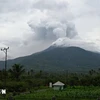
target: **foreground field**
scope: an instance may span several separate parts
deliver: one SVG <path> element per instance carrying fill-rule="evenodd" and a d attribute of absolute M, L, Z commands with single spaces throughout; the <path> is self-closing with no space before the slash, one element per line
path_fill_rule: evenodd
<path fill-rule="evenodd" d="M 55 96 L 56 100 L 97 100 L 99 99 L 96 99 L 100 97 L 100 87 L 89 86 L 85 87 L 81 86 L 74 86 L 72 87 L 67 87 L 62 91 L 55 91 L 52 89 L 42 89 L 34 91 L 32 91 L 32 93 L 25 94 L 25 93 L 18 95 L 14 97 L 15 99 L 16 100 L 52 100 L 52 97 Z M 0 99 L 0 100 L 4 100 L 5 99 Z"/>

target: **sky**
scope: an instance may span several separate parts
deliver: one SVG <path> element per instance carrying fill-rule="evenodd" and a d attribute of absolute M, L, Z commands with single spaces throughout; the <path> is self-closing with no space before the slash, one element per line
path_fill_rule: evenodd
<path fill-rule="evenodd" d="M 24 56 L 32 54 L 36 52 L 38 52 L 47 48 L 53 43 L 60 38 L 67 37 L 73 41 L 73 40 L 73 39 L 76 35 L 78 38 L 74 40 L 74 41 L 81 42 L 78 46 L 82 45 L 86 45 L 89 49 L 91 43 L 95 48 L 93 48 L 99 52 L 100 52 L 100 45 L 99 47 L 100 41 L 100 1 L 98 0 L 0 0 L 0 48 L 9 47 L 8 54 L 8 59 L 16 58 L 17 57 Z M 4 60 L 4 54 L 1 50 L 0 55 L 0 60 Z"/>

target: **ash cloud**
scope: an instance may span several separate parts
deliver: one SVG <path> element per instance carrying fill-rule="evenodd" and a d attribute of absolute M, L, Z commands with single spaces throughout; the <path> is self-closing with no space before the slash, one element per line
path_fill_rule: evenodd
<path fill-rule="evenodd" d="M 71 24 L 68 24 L 66 31 L 66 37 L 67 37 L 71 39 L 75 37 L 77 34 L 78 36 L 78 34 L 75 28 L 75 25 L 74 25 L 70 23 Z"/>
<path fill-rule="evenodd" d="M 58 22 L 52 23 L 48 21 L 47 22 L 43 23 L 45 22 L 41 22 L 39 25 L 35 26 L 31 23 L 30 25 L 29 23 L 29 25 L 35 33 L 35 38 L 41 40 L 42 39 L 43 40 L 47 40 L 47 41 L 51 40 L 55 40 L 62 37 L 67 37 L 71 39 L 75 37 L 77 34 L 78 36 L 78 34 L 75 28 L 75 25 L 71 23 L 66 23 Z"/>
<path fill-rule="evenodd" d="M 33 4 L 32 7 L 39 10 L 36 10 L 35 15 L 31 18 L 33 19 L 29 21 L 28 24 L 32 30 L 33 30 L 35 34 L 35 38 L 41 40 L 54 41 L 59 38 L 63 37 L 68 36 L 68 38 L 72 38 L 73 37 L 77 34 L 74 24 L 70 22 L 69 24 L 69 21 L 72 20 L 72 14 L 69 12 L 68 7 L 69 6 L 67 1 L 65 0 L 44 0 L 44 2 L 40 0 L 39 0 Z"/>
<path fill-rule="evenodd" d="M 2 33 L 0 37 L 0 44 L 3 44 L 1 45 L 0 46 L 1 48 L 5 46 L 5 47 L 9 46 L 10 47 L 9 52 L 9 56 L 11 56 L 13 58 L 20 56 L 24 56 L 36 52 L 40 51 L 50 46 L 52 42 L 53 42 L 59 38 L 61 37 L 65 37 L 66 35 L 66 30 L 68 26 L 69 20 L 70 22 L 73 18 L 72 15 L 68 9 L 68 4 L 66 0 L 42 0 L 44 1 L 39 0 L 35 1 L 36 0 L 8 0 L 3 0 L 1 1 L 0 2 L 0 24 L 0 33 Z M 1 51 L 0 53 L 1 55 Z"/>

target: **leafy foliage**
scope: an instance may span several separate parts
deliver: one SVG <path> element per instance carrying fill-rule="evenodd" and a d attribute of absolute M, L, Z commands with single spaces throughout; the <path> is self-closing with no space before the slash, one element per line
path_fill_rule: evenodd
<path fill-rule="evenodd" d="M 7 92 L 10 93 L 12 92 L 16 99 L 21 100 L 24 98 L 26 99 L 33 100 L 43 100 L 41 99 L 49 100 L 52 96 L 56 95 L 57 99 L 58 100 L 62 100 L 62 97 L 65 100 L 67 99 L 65 98 L 69 98 L 69 100 L 82 100 L 80 99 L 87 100 L 94 100 L 98 97 L 100 96 L 100 69 L 96 70 L 91 69 L 88 73 L 71 73 L 67 71 L 66 71 L 62 73 L 51 73 L 45 72 L 41 70 L 39 71 L 35 71 L 32 69 L 29 71 L 25 71 L 24 67 L 22 65 L 18 64 L 14 64 L 11 69 L 7 71 L 7 85 L 6 83 Z M 48 86 L 50 82 L 54 83 L 59 80 L 64 83 L 65 83 L 66 89 L 63 90 L 65 91 L 57 91 L 57 92 L 53 90 L 48 88 Z M 3 88 L 3 80 L 0 80 L 0 88 Z M 0 74 L 4 72 L 1 69 Z M 13 77 L 12 79 L 11 75 L 15 76 L 15 78 Z M 29 93 L 27 94 L 23 95 L 25 94 L 23 93 Z M 17 95 L 21 94 L 20 95 L 20 96 Z"/>
<path fill-rule="evenodd" d="M 9 72 L 10 72 L 12 77 L 16 79 L 18 82 L 20 78 L 20 77 L 25 71 L 25 69 L 23 69 L 23 66 L 19 64 L 14 64 L 10 70 L 9 68 Z"/>

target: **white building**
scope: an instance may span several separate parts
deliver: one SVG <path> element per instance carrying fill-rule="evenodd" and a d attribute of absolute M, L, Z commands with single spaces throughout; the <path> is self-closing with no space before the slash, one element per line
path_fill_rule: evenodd
<path fill-rule="evenodd" d="M 59 81 L 53 84 L 54 91 L 55 90 L 63 90 L 64 88 L 64 86 L 65 84 Z"/>

